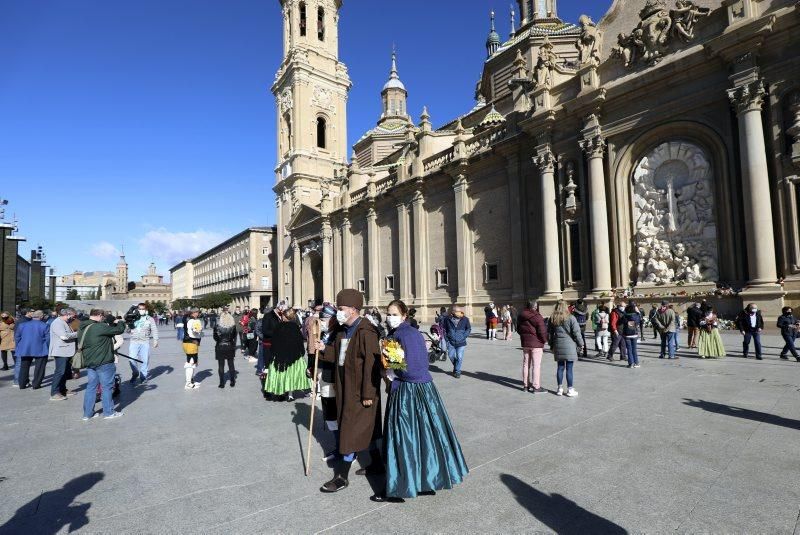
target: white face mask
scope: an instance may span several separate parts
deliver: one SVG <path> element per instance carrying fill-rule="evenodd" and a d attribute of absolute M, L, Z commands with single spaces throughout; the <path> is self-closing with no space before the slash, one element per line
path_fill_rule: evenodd
<path fill-rule="evenodd" d="M 387 324 L 391 329 L 395 329 L 400 326 L 403 322 L 403 318 L 400 316 L 387 316 L 386 320 Z"/>
<path fill-rule="evenodd" d="M 346 312 L 342 310 L 338 310 L 336 316 L 338 323 L 343 325 L 347 322 L 350 317 L 347 312 Z"/>
<path fill-rule="evenodd" d="M 144 309 L 139 309 L 138 311 L 140 315 L 145 315 L 147 314 L 147 310 L 146 309 L 142 310 Z"/>
<path fill-rule="evenodd" d="M 329 322 L 326 320 L 325 320 L 320 323 L 320 328 L 323 333 L 327 333 L 329 330 Z"/>

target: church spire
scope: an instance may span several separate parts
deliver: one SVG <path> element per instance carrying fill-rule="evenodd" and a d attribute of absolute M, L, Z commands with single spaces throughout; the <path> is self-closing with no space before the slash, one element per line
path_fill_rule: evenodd
<path fill-rule="evenodd" d="M 495 12 L 491 10 L 490 15 L 490 31 L 486 42 L 487 56 L 492 56 L 499 48 L 501 44 L 501 39 L 495 28 Z"/>
<path fill-rule="evenodd" d="M 390 75 L 381 92 L 383 104 L 383 118 L 392 117 L 408 118 L 407 111 L 407 91 L 399 76 L 397 66 L 397 54 L 393 46 L 391 61 Z"/>

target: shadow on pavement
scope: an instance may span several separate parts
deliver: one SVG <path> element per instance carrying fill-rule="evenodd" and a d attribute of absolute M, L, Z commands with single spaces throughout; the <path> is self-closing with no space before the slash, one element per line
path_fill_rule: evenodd
<path fill-rule="evenodd" d="M 461 374 L 467 377 L 482 381 L 490 382 L 516 390 L 522 390 L 522 381 L 519 379 L 514 379 L 485 372 L 474 372 L 466 371 L 462 369 Z M 442 369 L 438 366 L 433 364 L 429 366 L 429 371 L 436 373 L 450 374 L 451 372 Z"/>
<path fill-rule="evenodd" d="M 518 503 L 527 509 L 531 515 L 557 533 L 562 534 L 627 534 L 626 529 L 581 507 L 576 503 L 559 494 L 553 494 L 549 495 L 538 490 L 514 476 L 507 474 L 502 474 L 499 479 L 513 492 Z"/>
<path fill-rule="evenodd" d="M 214 375 L 212 370 L 210 369 L 205 369 L 195 374 L 194 378 L 194 382 L 197 383 L 201 383 L 206 379 L 213 376 Z"/>
<path fill-rule="evenodd" d="M 695 400 L 684 398 L 684 404 L 693 407 L 700 408 L 709 412 L 751 420 L 778 426 L 786 427 L 791 429 L 800 430 L 800 421 L 758 411 L 701 400 Z"/>
<path fill-rule="evenodd" d="M 63 528 L 68 526 L 67 532 L 76 531 L 89 524 L 87 513 L 92 504 L 78 502 L 77 497 L 87 491 L 104 478 L 104 472 L 91 472 L 76 478 L 66 483 L 62 488 L 42 493 L 18 509 L 13 517 L 0 527 L 0 534 L 24 533 L 53 534 L 59 533 Z"/>
<path fill-rule="evenodd" d="M 305 468 L 305 455 L 306 451 L 309 425 L 312 406 L 308 403 L 302 402 L 295 402 L 292 421 L 296 427 L 296 432 L 302 461 Z M 315 406 L 313 439 L 322 447 L 324 451 L 329 451 L 334 448 L 333 439 L 333 435 L 325 429 L 323 414 L 321 409 Z M 311 460 L 312 464 L 317 464 L 313 458 Z M 328 438 L 331 440 L 324 440 Z"/>

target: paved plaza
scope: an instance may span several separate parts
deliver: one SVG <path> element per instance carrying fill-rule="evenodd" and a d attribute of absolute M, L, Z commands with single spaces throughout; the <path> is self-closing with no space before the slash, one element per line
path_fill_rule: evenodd
<path fill-rule="evenodd" d="M 218 389 L 211 339 L 203 342 L 198 376 L 203 388 L 185 392 L 182 353 L 171 329 L 162 329 L 162 344 L 154 353 L 150 383 L 144 388 L 124 383 L 121 404 L 126 416 L 118 420 L 81 422 L 81 395 L 62 402 L 49 402 L 49 389 L 19 391 L 11 386 L 11 372 L 1 372 L 0 534 L 65 533 L 359 533 L 534 533 L 796 533 L 800 498 L 800 363 L 778 360 L 778 336 L 766 337 L 767 355 L 763 361 L 732 356 L 719 361 L 690 358 L 683 350 L 679 361 L 658 360 L 654 345 L 648 340 L 641 369 L 626 369 L 620 362 L 586 361 L 576 364 L 577 399 L 521 392 L 520 355 L 516 342 L 470 340 L 463 376 L 459 381 L 435 367 L 434 378 L 449 411 L 472 473 L 456 489 L 398 504 L 375 504 L 368 499 L 382 482 L 352 475 L 350 487 L 335 495 L 322 495 L 317 489 L 332 473 L 319 459 L 331 440 L 316 418 L 312 476 L 302 475 L 310 405 L 307 398 L 290 404 L 263 401 L 252 366 L 237 357 L 240 374 L 236 388 Z M 554 389 L 555 364 L 547 353 L 543 365 L 544 387 Z M 728 351 L 738 349 L 739 337 L 725 334 Z M 130 375 L 124 361 L 118 367 L 126 381 Z M 84 379 L 70 382 L 70 388 L 83 388 Z"/>

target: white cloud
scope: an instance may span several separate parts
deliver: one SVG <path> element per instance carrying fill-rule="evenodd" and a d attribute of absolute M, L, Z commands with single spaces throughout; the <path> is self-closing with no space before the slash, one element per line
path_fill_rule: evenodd
<path fill-rule="evenodd" d="M 106 241 L 102 241 L 92 245 L 90 252 L 91 255 L 102 259 L 112 259 L 117 257 L 120 255 L 120 251 L 112 244 Z"/>
<path fill-rule="evenodd" d="M 149 231 L 138 241 L 142 251 L 149 257 L 162 261 L 167 264 L 166 268 L 171 267 L 181 261 L 196 256 L 224 240 L 226 236 L 219 233 L 206 231 L 201 229 L 191 232 L 171 232 L 163 228 Z"/>

